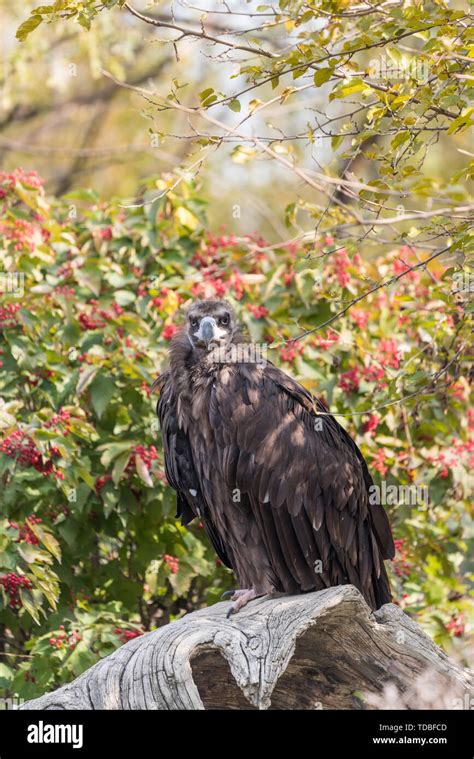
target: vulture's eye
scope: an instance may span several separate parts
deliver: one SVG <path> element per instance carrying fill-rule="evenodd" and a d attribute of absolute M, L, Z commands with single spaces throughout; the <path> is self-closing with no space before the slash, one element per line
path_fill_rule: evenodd
<path fill-rule="evenodd" d="M 224 326 L 228 325 L 229 323 L 229 315 L 227 314 L 224 315 L 219 318 L 219 323 Z"/>
<path fill-rule="evenodd" d="M 191 317 L 190 319 L 190 323 L 193 328 L 198 326 L 198 319 L 195 317 Z"/>

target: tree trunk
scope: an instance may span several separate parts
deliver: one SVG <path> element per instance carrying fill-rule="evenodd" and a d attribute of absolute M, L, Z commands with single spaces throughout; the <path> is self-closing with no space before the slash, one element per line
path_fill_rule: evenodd
<path fill-rule="evenodd" d="M 179 620 L 132 640 L 82 674 L 73 682 L 23 705 L 24 709 L 140 709 L 188 710 L 199 709 L 327 709 L 382 708 L 398 699 L 400 708 L 460 708 L 469 698 L 472 681 L 468 672 L 447 657 L 398 606 L 388 604 L 374 614 L 354 586 L 341 586 L 314 593 L 256 600 L 227 620 L 228 601 L 190 614 Z"/>

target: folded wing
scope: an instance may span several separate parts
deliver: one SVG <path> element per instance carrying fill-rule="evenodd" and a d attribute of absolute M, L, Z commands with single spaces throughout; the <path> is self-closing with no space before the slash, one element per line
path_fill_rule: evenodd
<path fill-rule="evenodd" d="M 212 388 L 209 417 L 216 440 L 217 460 L 216 465 L 229 490 L 239 489 L 243 498 L 249 501 L 276 574 L 287 592 L 315 590 L 349 582 L 359 589 L 374 609 L 391 600 L 390 589 L 382 559 L 394 557 L 394 545 L 387 516 L 382 506 L 369 504 L 369 489 L 372 481 L 361 453 L 344 429 L 330 415 L 318 414 L 326 409 L 301 386 L 271 364 L 264 367 L 251 363 L 231 365 L 222 369 Z"/>

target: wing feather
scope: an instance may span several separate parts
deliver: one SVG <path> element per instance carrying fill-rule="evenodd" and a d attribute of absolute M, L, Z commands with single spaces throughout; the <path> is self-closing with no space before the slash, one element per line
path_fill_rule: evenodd
<path fill-rule="evenodd" d="M 177 493 L 177 509 L 176 518 L 181 519 L 181 523 L 185 525 L 192 521 L 195 517 L 199 517 L 214 548 L 220 559 L 227 567 L 232 568 L 224 544 L 215 527 L 210 517 L 209 512 L 202 494 L 202 488 L 194 464 L 190 443 L 186 433 L 178 425 L 177 405 L 170 373 L 165 371 L 156 383 L 161 392 L 157 405 L 157 413 L 160 423 L 164 451 L 165 471 L 169 483 Z M 213 410 L 219 425 L 221 420 L 217 419 L 218 413 L 217 407 Z"/>
<path fill-rule="evenodd" d="M 264 368 L 256 364 L 236 364 L 226 368 L 226 382 L 221 384 L 216 380 L 210 419 L 216 433 L 217 446 L 221 446 L 222 476 L 229 486 L 237 487 L 247 496 L 274 571 L 286 592 L 305 591 L 351 581 L 374 608 L 390 600 L 389 585 L 382 559 L 393 555 L 393 541 L 387 516 L 383 508 L 369 506 L 368 491 L 372 481 L 361 453 L 350 437 L 334 418 L 326 414 L 318 416 L 325 406 L 300 385 L 269 363 Z M 321 572 L 315 570 L 316 562 L 322 562 Z"/>

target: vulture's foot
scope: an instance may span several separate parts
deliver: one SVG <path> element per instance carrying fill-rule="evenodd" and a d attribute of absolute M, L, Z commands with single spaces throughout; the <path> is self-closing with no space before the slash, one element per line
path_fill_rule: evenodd
<path fill-rule="evenodd" d="M 242 589 L 231 591 L 233 594 L 231 598 L 232 602 L 226 616 L 228 619 L 231 615 L 236 613 L 252 600 L 267 594 L 258 594 L 254 588 L 249 589 Z"/>
<path fill-rule="evenodd" d="M 237 589 L 232 589 L 230 590 L 224 591 L 220 597 L 220 600 L 224 600 L 227 596 L 233 596 L 237 591 L 238 593 Z"/>

